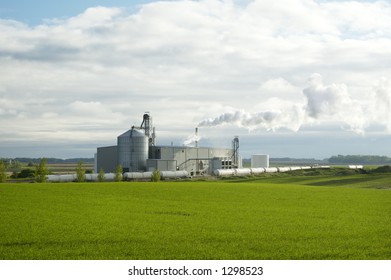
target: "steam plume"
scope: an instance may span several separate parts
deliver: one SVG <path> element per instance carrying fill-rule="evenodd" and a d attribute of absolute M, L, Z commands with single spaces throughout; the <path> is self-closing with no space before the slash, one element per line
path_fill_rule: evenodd
<path fill-rule="evenodd" d="M 277 129 L 284 128 L 294 131 L 298 131 L 302 125 L 315 121 L 324 122 L 322 121 L 341 122 L 345 124 L 345 129 L 353 131 L 357 133 L 364 133 L 364 128 L 366 124 L 365 114 L 363 105 L 357 100 L 353 100 L 349 94 L 347 86 L 343 84 L 338 84 L 324 85 L 321 75 L 317 74 L 313 74 L 309 79 L 309 86 L 302 91 L 305 101 L 304 103 L 291 104 L 290 106 L 285 106 L 271 110 L 250 113 L 242 110 L 238 110 L 224 113 L 217 117 L 204 120 L 197 125 L 200 127 L 206 127 L 217 126 L 227 124 L 245 128 L 250 130 L 259 129 L 264 129 L 274 131 Z M 387 86 L 382 83 L 377 91 L 377 97 L 384 99 L 384 90 Z M 391 109 L 391 96 L 390 93 L 387 97 L 389 101 L 387 109 Z M 388 128 L 391 132 L 391 123 Z M 389 116 L 391 121 L 391 112 Z"/>
<path fill-rule="evenodd" d="M 269 111 L 265 111 L 253 113 L 249 113 L 244 111 L 237 111 L 225 113 L 215 118 L 207 119 L 198 124 L 199 127 L 208 127 L 222 125 L 226 124 L 230 124 L 245 128 L 252 130 L 260 128 L 273 131 L 280 128 L 286 128 L 296 132 L 300 128 L 301 120 L 303 114 L 303 110 L 298 106 L 293 106 L 285 111 L 279 110 Z"/>
<path fill-rule="evenodd" d="M 191 134 L 193 135 L 189 135 L 187 139 L 183 142 L 183 145 L 188 146 L 194 146 L 196 142 L 200 141 L 201 137 L 195 134 Z"/>
<path fill-rule="evenodd" d="M 305 109 L 307 117 L 321 121 L 335 121 L 342 122 L 347 125 L 347 129 L 360 134 L 364 133 L 365 120 L 364 116 L 363 107 L 357 100 L 353 100 L 349 94 L 347 86 L 344 84 L 338 84 L 324 85 L 321 75 L 314 73 L 309 79 L 309 87 L 303 90 L 303 93 L 306 98 L 307 102 Z"/>

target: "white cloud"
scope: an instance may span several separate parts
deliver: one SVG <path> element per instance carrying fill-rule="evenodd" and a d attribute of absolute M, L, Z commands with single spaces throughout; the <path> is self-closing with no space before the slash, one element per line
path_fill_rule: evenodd
<path fill-rule="evenodd" d="M 386 127 L 387 131 L 391 134 L 391 81 L 383 76 L 376 84 L 373 89 L 374 100 L 375 100 L 373 109 L 370 115 L 376 118 L 375 122 L 379 123 Z"/>
<path fill-rule="evenodd" d="M 338 121 L 347 124 L 351 130 L 363 134 L 365 122 L 363 109 L 361 106 L 360 102 L 351 98 L 346 85 L 342 84 L 338 84 L 324 85 L 321 75 L 317 74 L 314 74 L 310 77 L 309 82 L 310 86 L 302 91 L 307 99 L 306 112 L 309 117 L 319 120 L 328 121 L 326 120 Z"/>
<path fill-rule="evenodd" d="M 285 79 L 280 77 L 279 78 L 271 79 L 264 82 L 263 82 L 259 88 L 260 94 L 263 98 L 271 98 L 276 97 L 290 100 L 294 100 L 298 101 L 298 99 L 302 99 L 301 92 L 300 88 L 294 86 Z"/>
<path fill-rule="evenodd" d="M 324 33 L 329 34 L 339 34 L 338 29 L 332 21 L 332 17 L 328 14 L 328 10 L 313 0 L 280 0 L 271 2 L 265 1 L 253 1 L 247 8 L 248 12 L 255 17 L 256 16 L 263 15 L 259 17 L 261 21 L 268 25 L 270 30 L 276 35 L 289 36 L 300 34 L 304 34 L 313 33 L 320 34 Z"/>
<path fill-rule="evenodd" d="M 331 1 L 324 4 L 325 8 L 329 11 L 330 15 L 334 16 L 335 22 L 344 33 L 345 36 L 350 38 L 359 37 L 368 38 L 390 36 L 391 22 L 389 21 L 391 9 L 390 3 L 383 1 L 365 2 L 349 1 L 337 2 Z"/>
<path fill-rule="evenodd" d="M 140 10 L 131 13 L 119 8 L 93 7 L 71 18 L 49 20 L 38 26 L 28 26 L 15 21 L 0 20 L 0 115 L 5 122 L 1 122 L 1 129 L 14 129 L 36 138 L 56 139 L 62 134 L 38 133 L 35 124 L 67 134 L 75 132 L 74 142 L 87 133 L 92 137 L 101 137 L 103 126 L 112 131 L 115 139 L 117 131 L 138 123 L 144 111 L 150 111 L 162 135 L 178 135 L 184 139 L 201 120 L 212 118 L 210 122 L 220 122 L 215 116 L 231 119 L 239 126 L 259 131 L 288 129 L 296 132 L 306 125 L 322 126 L 331 122 L 340 124 L 345 129 L 363 133 L 369 127 L 379 133 L 391 133 L 388 102 L 379 102 L 375 111 L 374 100 L 389 100 L 389 73 L 391 41 L 391 3 L 383 1 L 374 2 L 297 0 L 263 1 L 223 1 L 214 0 L 186 1 L 156 1 L 142 6 Z M 327 81 L 313 86 L 306 84 L 308 76 L 317 72 Z M 16 138 L 7 134 L 0 141 Z M 302 88 L 307 88 L 306 95 L 302 94 Z M 373 89 L 374 81 L 379 81 L 383 77 Z"/>

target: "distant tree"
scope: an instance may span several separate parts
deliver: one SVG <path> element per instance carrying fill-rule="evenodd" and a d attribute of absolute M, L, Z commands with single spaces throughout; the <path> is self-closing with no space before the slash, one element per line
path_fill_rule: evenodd
<path fill-rule="evenodd" d="M 35 171 L 31 169 L 23 169 L 17 174 L 17 178 L 35 178 Z M 47 175 L 46 173 L 45 177 Z"/>
<path fill-rule="evenodd" d="M 7 177 L 5 169 L 5 166 L 2 160 L 0 160 L 0 183 L 1 183 L 5 182 Z"/>
<path fill-rule="evenodd" d="M 156 182 L 160 181 L 160 179 L 161 175 L 159 170 L 157 169 L 153 171 L 151 176 L 151 180 L 152 182 Z"/>
<path fill-rule="evenodd" d="M 85 175 L 86 171 L 84 167 L 83 166 L 83 162 L 79 161 L 81 162 L 78 162 L 76 169 L 76 181 L 79 182 L 84 182 L 85 180 Z"/>
<path fill-rule="evenodd" d="M 9 159 L 9 161 L 7 161 L 5 165 L 7 170 L 11 171 L 16 172 L 20 171 L 22 166 L 20 162 L 16 160 Z"/>
<path fill-rule="evenodd" d="M 46 166 L 46 160 L 45 158 L 41 158 L 39 163 L 36 167 L 35 172 L 35 181 L 38 182 L 46 182 L 46 177 L 49 173 L 48 169 Z"/>
<path fill-rule="evenodd" d="M 10 176 L 12 179 L 17 179 L 18 177 L 18 173 L 19 172 L 15 171 L 11 173 L 13 174 Z"/>
<path fill-rule="evenodd" d="M 105 176 L 103 168 L 100 168 L 98 175 L 98 182 L 103 182 L 105 178 Z"/>
<path fill-rule="evenodd" d="M 336 155 L 338 156 L 333 156 L 328 159 L 329 164 L 330 163 L 337 164 L 390 164 L 391 162 L 391 158 L 384 156 L 363 155 Z"/>
<path fill-rule="evenodd" d="M 118 182 L 122 180 L 122 166 L 119 164 L 116 169 L 115 172 L 115 182 Z"/>

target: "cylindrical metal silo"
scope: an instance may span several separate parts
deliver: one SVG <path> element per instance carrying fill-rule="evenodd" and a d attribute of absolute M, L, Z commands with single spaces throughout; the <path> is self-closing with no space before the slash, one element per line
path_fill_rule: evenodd
<path fill-rule="evenodd" d="M 124 171 L 134 172 L 138 171 L 142 171 L 146 170 L 146 162 L 148 158 L 148 138 L 143 131 L 132 128 L 132 129 L 117 137 L 118 145 L 118 159 Z"/>

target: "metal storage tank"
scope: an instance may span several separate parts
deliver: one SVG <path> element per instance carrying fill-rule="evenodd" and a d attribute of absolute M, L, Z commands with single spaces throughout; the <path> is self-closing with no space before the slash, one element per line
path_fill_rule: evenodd
<path fill-rule="evenodd" d="M 60 176 L 58 175 L 47 175 L 46 178 L 47 181 L 50 182 L 60 182 Z"/>
<path fill-rule="evenodd" d="M 105 173 L 104 176 L 104 181 L 108 181 L 110 182 L 115 181 L 115 175 L 116 177 L 115 173 Z M 122 175 L 121 173 L 120 179 L 122 180 Z"/>
<path fill-rule="evenodd" d="M 92 174 L 85 174 L 85 180 L 88 181 L 98 181 L 98 175 L 100 174 L 94 173 Z"/>
<path fill-rule="evenodd" d="M 234 169 L 218 169 L 214 171 L 214 174 L 219 177 L 224 176 L 234 176 L 235 174 L 235 173 Z"/>
<path fill-rule="evenodd" d="M 66 174 L 64 175 L 59 175 L 60 182 L 72 182 L 76 180 L 77 176 L 76 174 Z"/>
<path fill-rule="evenodd" d="M 291 171 L 297 170 L 301 170 L 301 167 L 297 166 L 293 166 L 289 168 L 291 169 Z"/>
<path fill-rule="evenodd" d="M 162 171 L 160 172 L 161 178 L 162 179 L 164 180 L 165 179 L 184 178 L 189 177 L 189 173 L 185 170 L 180 170 L 178 171 Z"/>
<path fill-rule="evenodd" d="M 124 177 L 126 180 L 139 179 L 151 179 L 152 175 L 152 172 L 126 172 L 125 174 L 124 172 Z"/>
<path fill-rule="evenodd" d="M 302 166 L 301 169 L 311 169 L 311 166 Z"/>
<path fill-rule="evenodd" d="M 249 168 L 243 168 L 239 169 L 234 169 L 236 175 L 239 176 L 246 176 L 251 174 L 251 169 Z"/>
<path fill-rule="evenodd" d="M 251 174 L 256 175 L 256 174 L 260 174 L 265 172 L 265 169 L 263 168 L 251 168 Z"/>
<path fill-rule="evenodd" d="M 145 171 L 147 164 L 146 164 L 148 157 L 148 137 L 144 133 L 144 131 L 133 128 L 121 135 L 117 137 L 118 149 L 118 159 L 124 171 L 128 171 L 132 172 L 139 171 Z"/>
<path fill-rule="evenodd" d="M 271 168 L 265 168 L 265 172 L 268 173 L 273 173 L 278 172 L 278 168 L 274 167 L 269 167 Z"/>
<path fill-rule="evenodd" d="M 251 158 L 251 168 L 261 168 L 259 167 L 268 168 L 269 166 L 269 155 L 259 154 L 255 155 L 252 155 Z"/>
<path fill-rule="evenodd" d="M 286 172 L 291 171 L 291 168 L 289 167 L 278 167 L 278 171 L 281 172 Z"/>

